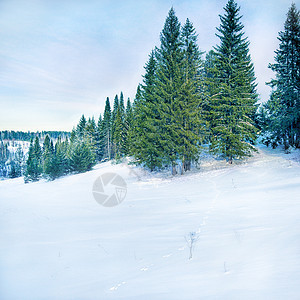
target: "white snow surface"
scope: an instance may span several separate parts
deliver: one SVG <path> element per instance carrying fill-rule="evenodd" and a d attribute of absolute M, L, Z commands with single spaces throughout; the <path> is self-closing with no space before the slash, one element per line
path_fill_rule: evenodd
<path fill-rule="evenodd" d="M 231 166 L 204 162 L 200 170 L 172 177 L 165 173 L 150 174 L 139 168 L 122 165 L 113 165 L 109 162 L 98 165 L 90 172 L 65 177 L 51 182 L 42 181 L 25 185 L 22 178 L 0 181 L 0 300 L 81 299 L 171 300 L 198 299 L 300 299 L 300 169 L 299 160 L 295 159 L 299 152 L 286 155 L 279 150 L 272 150 L 260 145 L 259 152 L 245 162 Z M 127 196 L 120 205 L 109 208 L 99 205 L 92 196 L 93 182 L 101 175 L 108 172 L 114 172 L 122 176 L 127 183 Z M 197 235 L 192 257 L 189 261 L 189 249 L 187 241 L 192 231 Z"/>

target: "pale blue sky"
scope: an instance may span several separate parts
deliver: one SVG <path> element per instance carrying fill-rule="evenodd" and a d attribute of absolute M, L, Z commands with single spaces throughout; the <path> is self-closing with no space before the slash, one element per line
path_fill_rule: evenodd
<path fill-rule="evenodd" d="M 223 14 L 223 8 L 228 0 L 126 0 L 120 1 L 92 0 L 0 0 L 0 130 L 71 130 L 83 113 L 87 116 L 93 116 L 97 119 L 103 110 L 106 96 L 112 101 L 115 95 L 123 91 L 125 98 L 129 97 L 133 100 L 138 83 L 142 80 L 143 68 L 150 52 L 154 47 L 159 45 L 159 36 L 169 9 L 173 6 L 182 24 L 188 17 L 193 23 L 199 36 L 198 41 L 201 50 L 208 51 L 219 42 L 215 35 L 219 22 L 218 14 Z M 273 61 L 274 51 L 278 45 L 278 31 L 282 30 L 287 11 L 291 4 L 292 0 L 238 0 L 241 7 L 242 21 L 245 26 L 245 31 L 250 41 L 250 49 L 255 68 L 261 101 L 267 100 L 270 90 L 265 84 L 274 74 L 266 67 Z M 299 9 L 299 0 L 294 1 Z"/>

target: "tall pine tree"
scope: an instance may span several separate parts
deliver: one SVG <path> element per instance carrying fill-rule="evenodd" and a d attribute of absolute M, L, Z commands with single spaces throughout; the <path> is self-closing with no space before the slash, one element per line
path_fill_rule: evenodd
<path fill-rule="evenodd" d="M 191 169 L 191 161 L 197 159 L 200 149 L 200 145 L 204 138 L 204 122 L 202 114 L 203 90 L 202 78 L 203 76 L 203 64 L 201 60 L 201 53 L 199 50 L 197 43 L 197 36 L 192 23 L 187 19 L 182 29 L 181 35 L 183 46 L 183 70 L 184 80 L 180 92 L 180 96 L 178 100 L 181 113 L 177 117 L 179 140 L 178 142 L 180 146 L 178 153 L 183 165 L 182 172 Z"/>
<path fill-rule="evenodd" d="M 103 158 L 108 159 L 110 160 L 112 157 L 112 116 L 109 98 L 107 96 L 105 107 L 103 118 L 103 123 L 102 127 L 103 133 L 103 149 L 104 153 Z"/>
<path fill-rule="evenodd" d="M 256 138 L 256 129 L 254 125 L 253 119 L 256 109 L 256 105 L 257 97 L 254 70 L 249 53 L 249 43 L 244 36 L 243 28 L 244 27 L 240 21 L 241 17 L 239 14 L 240 9 L 234 0 L 229 0 L 224 9 L 226 13 L 220 17 L 221 23 L 217 35 L 220 39 L 220 44 L 214 50 L 214 56 L 215 68 L 211 70 L 212 77 L 210 81 L 209 90 L 211 94 L 209 104 L 210 115 L 211 145 L 210 149 L 214 153 L 222 154 L 231 164 L 234 158 L 241 158 L 246 156 L 250 156 L 252 151 L 255 151 L 253 144 Z"/>
<path fill-rule="evenodd" d="M 288 12 L 284 27 L 284 31 L 279 32 L 279 49 L 275 53 L 275 63 L 269 66 L 276 74 L 276 78 L 269 83 L 273 88 L 270 99 L 265 107 L 269 113 L 267 129 L 271 135 L 273 141 L 284 144 L 287 149 L 289 145 L 293 146 L 300 147 L 300 14 L 295 5 L 293 3 Z"/>
<path fill-rule="evenodd" d="M 142 164 L 152 171 L 157 167 L 162 167 L 163 154 L 160 142 L 159 129 L 159 104 L 157 100 L 155 92 L 156 86 L 156 74 L 157 64 L 155 51 L 154 50 L 149 54 L 149 59 L 145 66 L 145 74 L 143 77 L 143 84 L 139 84 L 137 91 L 133 107 L 134 111 L 134 118 L 130 135 L 131 143 L 130 150 L 130 154 L 134 156 L 136 162 Z"/>
<path fill-rule="evenodd" d="M 128 98 L 126 106 L 125 118 L 124 125 L 124 139 L 123 150 L 125 155 L 128 155 L 131 142 L 130 137 L 130 133 L 132 129 L 133 119 L 134 119 L 133 110 L 130 100 L 130 98 Z"/>
<path fill-rule="evenodd" d="M 115 158 L 118 159 L 124 154 L 125 132 L 125 116 L 124 97 L 122 91 L 121 93 L 119 102 L 117 97 L 116 96 L 116 101 L 114 105 L 113 120 L 113 134 L 114 154 Z"/>
<path fill-rule="evenodd" d="M 86 119 L 84 115 L 83 114 L 80 120 L 78 125 L 77 126 L 76 131 L 77 135 L 82 137 L 84 134 L 85 128 L 87 124 L 87 123 Z"/>
<path fill-rule="evenodd" d="M 71 143 L 70 145 L 69 158 L 71 171 L 78 173 L 79 173 L 91 170 L 91 169 L 96 163 L 96 156 L 94 152 L 92 151 L 92 147 L 87 139 L 80 140 L 78 139 Z"/>
<path fill-rule="evenodd" d="M 41 150 L 39 139 L 37 135 L 35 139 L 35 141 L 31 140 L 31 141 L 29 149 L 28 156 L 26 163 L 26 169 L 24 179 L 25 183 L 29 182 L 30 181 L 38 181 L 40 178 L 43 170 L 42 165 L 42 148 Z"/>
<path fill-rule="evenodd" d="M 100 114 L 96 129 L 95 139 L 96 153 L 96 158 L 99 162 L 100 161 L 104 158 L 104 139 L 105 135 L 104 128 L 104 123 L 101 114 Z"/>
<path fill-rule="evenodd" d="M 50 139 L 49 135 L 47 134 L 44 140 L 43 147 L 43 172 L 46 177 L 47 177 L 51 174 L 53 166 L 52 164 L 53 162 L 54 151 L 53 144 Z"/>
<path fill-rule="evenodd" d="M 182 49 L 181 26 L 173 8 L 171 8 L 165 22 L 160 38 L 161 45 L 157 52 L 157 63 L 156 81 L 155 96 L 158 102 L 158 113 L 159 117 L 157 118 L 159 131 L 157 133 L 160 137 L 160 144 L 163 154 L 164 161 L 172 166 L 172 175 L 176 174 L 176 167 L 180 145 L 179 128 L 180 130 L 178 119 L 180 118 L 181 112 L 180 106 L 181 88 L 184 83 L 183 68 L 183 61 L 184 57 Z"/>
<path fill-rule="evenodd" d="M 54 149 L 54 153 L 52 157 L 50 176 L 51 180 L 57 178 L 66 174 L 70 171 L 70 162 L 68 156 L 71 146 L 77 140 L 77 136 L 73 137 L 72 141 L 69 149 L 69 145 L 68 140 L 62 141 L 61 137 L 59 136 L 56 141 Z"/>

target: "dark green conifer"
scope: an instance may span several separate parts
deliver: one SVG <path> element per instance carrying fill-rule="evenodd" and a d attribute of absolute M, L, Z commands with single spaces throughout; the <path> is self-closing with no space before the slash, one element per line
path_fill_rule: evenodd
<path fill-rule="evenodd" d="M 49 177 L 52 171 L 53 165 L 52 166 L 53 160 L 54 151 L 53 144 L 51 141 L 49 135 L 47 134 L 44 141 L 43 146 L 43 174 L 47 177 Z"/>
<path fill-rule="evenodd" d="M 30 146 L 29 148 L 28 157 L 26 163 L 26 170 L 24 178 L 25 183 L 29 182 L 30 181 L 37 181 L 40 179 L 42 172 L 43 168 L 42 167 L 42 151 L 40 145 L 38 136 L 36 136 L 35 141 L 31 140 Z"/>
<path fill-rule="evenodd" d="M 192 160 L 197 160 L 200 150 L 200 146 L 204 138 L 204 123 L 202 111 L 203 93 L 203 85 L 202 81 L 203 77 L 203 64 L 201 60 L 201 53 L 197 44 L 197 36 L 192 23 L 187 19 L 181 33 L 183 48 L 183 60 L 182 71 L 184 76 L 177 105 L 179 113 L 176 119 L 178 124 L 179 132 L 178 134 L 179 138 L 178 142 L 179 146 L 178 154 L 183 166 L 181 172 L 190 170 Z"/>
<path fill-rule="evenodd" d="M 80 120 L 78 126 L 77 124 L 76 132 L 78 136 L 82 137 L 84 134 L 85 128 L 87 124 L 87 123 L 86 119 L 84 115 L 83 114 Z"/>
<path fill-rule="evenodd" d="M 91 169 L 96 163 L 96 157 L 88 140 L 76 140 L 76 141 L 71 144 L 70 143 L 70 147 L 69 158 L 71 171 L 78 173 L 79 173 L 91 170 Z"/>
<path fill-rule="evenodd" d="M 123 151 L 125 155 L 128 155 L 130 151 L 131 140 L 130 137 L 130 133 L 132 129 L 133 119 L 134 119 L 133 110 L 131 103 L 129 98 L 128 98 L 126 106 L 125 118 L 124 125 L 124 136 Z"/>
<path fill-rule="evenodd" d="M 105 107 L 103 119 L 103 145 L 104 153 L 103 158 L 108 159 L 110 160 L 112 157 L 112 115 L 111 111 L 109 98 L 107 96 Z"/>
<path fill-rule="evenodd" d="M 275 52 L 275 63 L 269 66 L 276 74 L 276 78 L 269 83 L 273 89 L 270 99 L 265 107 L 269 114 L 268 121 L 268 126 L 266 130 L 269 135 L 269 139 L 271 139 L 275 145 L 280 143 L 284 144 L 285 148 L 292 146 L 300 147 L 300 14 L 293 2 L 288 12 L 284 27 L 284 31 L 279 32 L 279 48 Z"/>
<path fill-rule="evenodd" d="M 181 128 L 181 112 L 182 88 L 185 81 L 184 74 L 184 53 L 182 48 L 183 44 L 181 36 L 181 26 L 173 8 L 171 8 L 165 22 L 164 27 L 160 36 L 160 40 L 161 44 L 157 51 L 157 66 L 155 88 L 155 97 L 158 102 L 158 111 L 159 117 L 156 119 L 158 124 L 158 133 L 160 137 L 159 143 L 160 143 L 163 154 L 162 156 L 165 163 L 172 166 L 172 174 L 175 175 L 176 171 L 177 160 L 181 158 L 179 153 L 182 152 L 180 132 Z"/>
<path fill-rule="evenodd" d="M 163 166 L 163 155 L 158 128 L 159 130 L 159 104 L 157 101 L 155 94 L 155 86 L 157 62 L 155 56 L 155 51 L 152 51 L 146 64 L 145 69 L 145 74 L 143 77 L 143 85 L 139 84 L 134 103 L 134 118 L 130 135 L 131 145 L 130 154 L 134 156 L 136 162 L 142 164 L 152 171 L 157 167 L 159 168 Z"/>
<path fill-rule="evenodd" d="M 210 93 L 210 101 L 209 106 L 210 114 L 211 144 L 210 150 L 214 153 L 222 154 L 231 164 L 233 159 L 251 155 L 251 152 L 256 150 L 253 144 L 256 138 L 256 129 L 254 125 L 253 119 L 256 109 L 256 105 L 257 97 L 254 70 L 249 53 L 249 43 L 244 36 L 243 28 L 244 27 L 240 21 L 239 8 L 234 0 L 229 0 L 224 9 L 226 14 L 220 16 L 221 22 L 217 35 L 220 39 L 220 45 L 215 47 L 214 56 L 215 67 L 213 70 L 213 78 L 209 87 Z"/>
<path fill-rule="evenodd" d="M 58 138 L 55 144 L 54 155 L 53 153 L 52 160 L 51 165 L 52 165 L 50 174 L 50 178 L 53 179 L 60 177 L 68 173 L 70 169 L 70 164 L 68 156 L 71 149 L 69 149 L 69 145 L 68 140 L 62 141 L 61 137 L 58 137 Z M 75 138 L 74 142 L 77 140 Z"/>
<path fill-rule="evenodd" d="M 95 141 L 96 151 L 96 158 L 99 162 L 100 161 L 104 158 L 104 139 L 105 135 L 104 128 L 104 123 L 101 114 L 100 114 L 96 129 Z"/>

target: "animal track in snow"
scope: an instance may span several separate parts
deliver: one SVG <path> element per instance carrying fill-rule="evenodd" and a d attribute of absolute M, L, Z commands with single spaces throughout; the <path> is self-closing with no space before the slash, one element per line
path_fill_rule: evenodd
<path fill-rule="evenodd" d="M 117 284 L 117 285 L 112 287 L 108 290 L 113 291 L 114 291 L 118 289 L 118 288 L 126 283 L 124 280 L 122 283 Z"/>
<path fill-rule="evenodd" d="M 173 255 L 172 254 L 171 252 L 170 254 L 164 255 L 163 258 L 167 258 Z"/>

